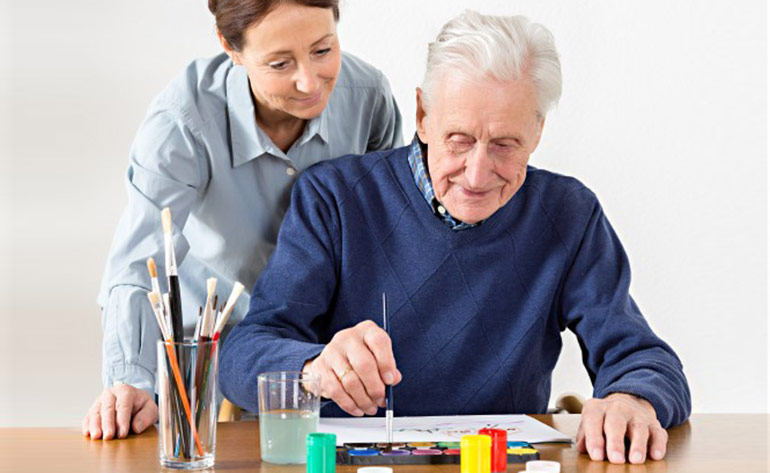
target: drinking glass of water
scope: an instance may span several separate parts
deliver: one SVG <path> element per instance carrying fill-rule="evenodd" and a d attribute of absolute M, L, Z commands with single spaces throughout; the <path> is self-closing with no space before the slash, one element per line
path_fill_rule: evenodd
<path fill-rule="evenodd" d="M 306 464 L 306 450 L 305 446 L 307 434 L 317 431 L 319 419 L 320 400 L 317 394 L 320 380 L 317 376 L 297 371 L 267 372 L 258 376 L 259 425 L 260 429 L 260 448 L 262 460 L 267 462 L 281 464 Z"/>

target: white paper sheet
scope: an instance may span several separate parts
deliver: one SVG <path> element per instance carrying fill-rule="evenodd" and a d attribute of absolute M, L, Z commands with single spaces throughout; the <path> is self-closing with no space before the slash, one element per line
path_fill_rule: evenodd
<path fill-rule="evenodd" d="M 480 428 L 498 428 L 508 430 L 508 441 L 525 441 L 531 443 L 560 442 L 572 442 L 572 438 L 526 415 L 477 415 L 473 416 L 394 417 L 393 442 L 423 441 L 459 441 L 463 435 L 476 434 Z M 336 433 L 338 447 L 344 443 L 367 442 L 386 442 L 385 422 L 383 417 L 367 417 L 363 418 L 320 418 L 319 432 Z"/>

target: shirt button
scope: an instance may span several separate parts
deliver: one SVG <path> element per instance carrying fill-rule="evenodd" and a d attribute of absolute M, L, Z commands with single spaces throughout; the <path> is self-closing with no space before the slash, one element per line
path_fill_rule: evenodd
<path fill-rule="evenodd" d="M 286 170 L 286 174 L 289 176 L 293 176 L 296 174 L 296 170 L 292 167 L 287 167 Z"/>
<path fill-rule="evenodd" d="M 445 215 L 446 213 L 446 209 L 442 206 L 440 204 L 437 208 L 438 212 L 442 215 Z"/>

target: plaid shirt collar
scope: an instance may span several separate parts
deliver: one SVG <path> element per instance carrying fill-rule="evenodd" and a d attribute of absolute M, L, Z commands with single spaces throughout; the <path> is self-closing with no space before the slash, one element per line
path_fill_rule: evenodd
<path fill-rule="evenodd" d="M 424 197 L 434 214 L 438 217 L 448 226 L 454 230 L 462 230 L 476 226 L 478 224 L 467 224 L 452 217 L 444 206 L 437 200 L 424 159 L 424 152 L 427 153 L 427 148 L 423 151 L 423 145 L 416 134 L 409 147 L 408 160 L 417 187 Z"/>

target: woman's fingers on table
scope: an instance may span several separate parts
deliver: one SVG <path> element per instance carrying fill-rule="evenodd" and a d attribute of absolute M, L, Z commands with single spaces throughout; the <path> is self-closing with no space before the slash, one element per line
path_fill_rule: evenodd
<path fill-rule="evenodd" d="M 81 426 L 82 432 L 84 436 L 91 436 L 90 428 L 91 424 L 91 420 L 92 412 L 94 407 L 93 404 L 89 408 L 86 415 L 82 418 Z M 97 400 L 96 402 L 98 402 L 98 398 Z"/>
<path fill-rule="evenodd" d="M 134 393 L 135 388 L 128 385 L 122 385 L 111 388 L 114 390 L 116 397 L 116 415 L 118 435 L 119 438 L 123 438 L 127 437 L 131 424 L 131 420 L 134 409 L 135 396 Z"/>
<path fill-rule="evenodd" d="M 155 402 L 145 391 L 134 388 L 135 392 L 133 406 L 133 421 L 130 423 L 134 433 L 138 434 L 142 432 L 149 426 L 154 424 L 158 419 L 158 408 Z"/>
<path fill-rule="evenodd" d="M 102 438 L 106 440 L 112 439 L 115 435 L 115 419 L 116 409 L 115 411 L 116 398 L 109 389 L 105 389 L 101 395 L 100 403 L 101 405 L 100 410 L 101 424 Z"/>
<path fill-rule="evenodd" d="M 119 385 L 111 388 L 104 389 L 91 406 L 82 421 L 81 426 L 83 434 L 94 439 L 102 438 L 106 440 L 127 437 L 131 429 L 136 433 L 140 433 L 158 420 L 158 408 L 151 396 L 143 390 L 127 385 Z"/>
<path fill-rule="evenodd" d="M 102 433 L 101 428 L 101 418 L 100 414 L 101 406 L 100 397 L 95 400 L 88 412 L 86 419 L 88 426 L 88 435 L 93 439 L 97 439 L 101 438 Z"/>
<path fill-rule="evenodd" d="M 123 384 L 110 389 L 116 398 L 116 413 L 117 433 L 119 438 L 126 438 L 131 430 L 138 434 L 145 430 L 148 426 L 154 424 L 158 418 L 158 409 L 152 397 L 145 391 L 132 386 Z"/>

